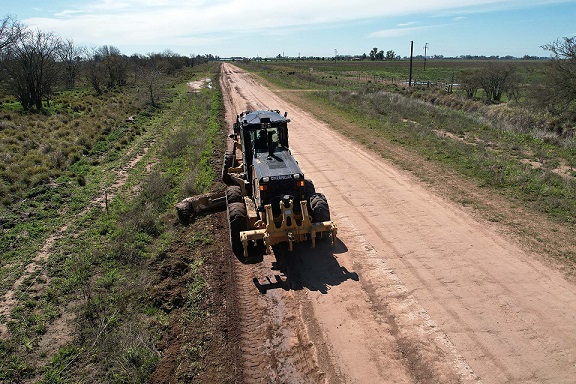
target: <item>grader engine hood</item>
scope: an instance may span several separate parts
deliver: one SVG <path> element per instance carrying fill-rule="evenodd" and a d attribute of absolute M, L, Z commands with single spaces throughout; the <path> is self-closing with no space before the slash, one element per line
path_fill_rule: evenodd
<path fill-rule="evenodd" d="M 259 178 L 265 177 L 269 177 L 270 181 L 279 180 L 285 180 L 294 179 L 294 175 L 297 174 L 303 177 L 300 169 L 297 163 L 288 151 L 280 151 L 274 153 L 271 155 L 267 153 L 258 153 L 254 162 L 255 175 Z"/>

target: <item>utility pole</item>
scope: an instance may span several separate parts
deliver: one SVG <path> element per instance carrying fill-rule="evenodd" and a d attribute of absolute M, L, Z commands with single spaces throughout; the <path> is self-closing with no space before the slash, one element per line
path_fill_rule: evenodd
<path fill-rule="evenodd" d="M 409 87 L 413 86 L 412 85 L 412 77 L 413 59 L 413 41 L 411 41 L 410 65 L 409 78 Z"/>
<path fill-rule="evenodd" d="M 426 66 L 427 54 L 428 43 L 425 43 L 424 50 L 425 51 L 424 58 L 424 70 L 426 70 Z"/>

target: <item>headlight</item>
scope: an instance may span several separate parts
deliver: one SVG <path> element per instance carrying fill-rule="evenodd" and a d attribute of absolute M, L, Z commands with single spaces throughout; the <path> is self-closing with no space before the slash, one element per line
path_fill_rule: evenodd
<path fill-rule="evenodd" d="M 261 182 L 266 183 L 270 182 L 269 181 L 269 177 L 263 177 Z"/>
<path fill-rule="evenodd" d="M 294 179 L 300 179 L 301 177 L 301 175 L 299 174 L 295 174 L 293 175 Z"/>

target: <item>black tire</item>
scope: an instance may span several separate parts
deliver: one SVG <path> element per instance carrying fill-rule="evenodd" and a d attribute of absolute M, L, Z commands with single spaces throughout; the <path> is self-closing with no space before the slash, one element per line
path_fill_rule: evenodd
<path fill-rule="evenodd" d="M 240 239 L 240 232 L 247 230 L 247 213 L 245 205 L 243 202 L 236 202 L 234 203 L 228 204 L 228 214 L 230 234 L 230 240 L 231 246 L 233 251 L 238 252 L 243 251 L 243 245 Z"/>
<path fill-rule="evenodd" d="M 330 221 L 330 213 L 328 203 L 326 197 L 320 193 L 316 193 L 311 197 L 310 202 L 311 213 L 313 222 L 317 222 Z"/>
<path fill-rule="evenodd" d="M 243 202 L 243 198 L 242 193 L 240 186 L 232 185 L 234 186 L 228 186 L 226 189 L 226 200 L 228 204 L 234 203 Z"/>
<path fill-rule="evenodd" d="M 310 180 L 305 180 L 304 183 L 304 189 L 305 187 L 304 193 L 306 201 L 307 201 L 310 205 L 311 199 L 315 194 L 315 188 L 313 182 Z"/>
<path fill-rule="evenodd" d="M 232 183 L 232 179 L 228 172 L 228 169 L 232 166 L 234 158 L 234 156 L 232 152 L 226 151 L 225 156 L 224 154 L 224 159 L 222 171 L 222 181 L 226 184 L 228 185 Z"/>

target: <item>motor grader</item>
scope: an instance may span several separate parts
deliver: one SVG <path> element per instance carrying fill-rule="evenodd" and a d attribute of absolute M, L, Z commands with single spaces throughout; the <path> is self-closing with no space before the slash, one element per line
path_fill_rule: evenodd
<path fill-rule="evenodd" d="M 317 237 L 328 234 L 334 243 L 337 233 L 336 224 L 331 220 L 327 199 L 323 194 L 317 193 L 311 180 L 306 179 L 297 162 L 291 154 L 288 141 L 288 122 L 287 113 L 281 115 L 279 110 L 259 110 L 243 112 L 237 116 L 225 156 L 222 172 L 222 179 L 227 185 L 225 196 L 232 248 L 236 252 L 243 252 L 244 257 L 248 256 L 249 244 L 263 243 L 266 253 L 270 253 L 273 245 L 284 242 L 288 243 L 290 252 L 293 248 L 293 243 L 310 240 L 314 248 Z"/>

